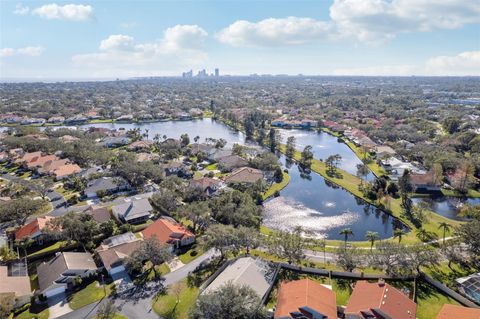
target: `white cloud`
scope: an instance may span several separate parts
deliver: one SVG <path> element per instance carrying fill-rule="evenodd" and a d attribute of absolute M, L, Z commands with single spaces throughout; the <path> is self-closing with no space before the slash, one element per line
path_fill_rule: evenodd
<path fill-rule="evenodd" d="M 20 4 L 21 3 L 17 4 L 13 13 L 17 15 L 26 15 L 30 12 L 30 8 L 27 6 L 23 6 L 24 5 Z"/>
<path fill-rule="evenodd" d="M 320 21 L 310 18 L 288 17 L 283 19 L 270 18 L 255 23 L 243 20 L 237 21 L 220 31 L 216 36 L 219 41 L 228 44 L 235 46 L 268 46 L 291 45 L 303 44 L 328 37 L 331 30 L 331 25 L 327 22 Z"/>
<path fill-rule="evenodd" d="M 439 56 L 429 59 L 426 63 L 426 72 L 430 74 L 439 75 L 480 75 L 480 51 L 467 51 L 454 56 Z"/>
<path fill-rule="evenodd" d="M 480 76 L 480 51 L 466 51 L 453 56 L 439 56 L 430 58 L 422 65 L 416 65 L 378 66 L 354 68 L 342 68 L 333 70 L 335 75 L 348 75 L 371 76 L 398 76 L 421 75 L 454 76 Z"/>
<path fill-rule="evenodd" d="M 206 61 L 207 55 L 203 49 L 203 45 L 208 33 L 197 25 L 178 25 L 165 30 L 163 38 L 155 42 L 137 43 L 133 37 L 120 34 L 112 35 L 101 41 L 99 48 L 99 52 L 83 54 L 78 54 L 72 57 L 74 65 L 83 69 L 88 68 L 97 76 L 121 76 L 152 75 L 164 74 L 170 72 L 176 73 L 180 70 L 201 64 Z"/>
<path fill-rule="evenodd" d="M 441 29 L 455 29 L 467 24 L 480 22 L 480 3 L 476 0 L 466 0 L 460 1 L 452 0 L 335 0 L 330 9 L 330 17 L 341 35 L 356 38 L 361 41 L 374 42 L 379 42 L 394 38 L 398 33 L 415 32 L 426 32 Z"/>
<path fill-rule="evenodd" d="M 85 5 L 67 4 L 63 6 L 53 3 L 36 8 L 32 10 L 32 14 L 40 16 L 42 18 L 50 20 L 57 19 L 55 20 L 83 21 L 92 19 L 94 15 L 93 11 L 93 7 L 89 5 Z"/>
<path fill-rule="evenodd" d="M 471 23 L 480 23 L 480 2 L 475 0 L 339 0 L 335 0 L 329 9 L 330 19 L 324 21 L 301 17 L 271 18 L 255 22 L 240 20 L 234 22 L 217 33 L 217 38 L 220 42 L 235 46 L 266 46 L 297 45 L 325 39 L 335 40 L 342 39 L 354 39 L 361 42 L 374 43 L 380 43 L 395 38 L 398 34 L 414 32 L 427 32 L 444 29 L 456 29 Z"/>
<path fill-rule="evenodd" d="M 0 49 L 0 57 L 8 57 L 20 55 L 28 56 L 32 56 L 32 57 L 36 56 L 40 56 L 45 50 L 43 47 L 39 46 L 27 46 L 29 47 L 17 48 L 19 49 L 9 48 L 4 48 Z"/>

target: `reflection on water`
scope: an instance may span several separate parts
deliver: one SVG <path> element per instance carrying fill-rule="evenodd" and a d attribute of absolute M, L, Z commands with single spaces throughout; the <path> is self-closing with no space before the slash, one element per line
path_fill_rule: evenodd
<path fill-rule="evenodd" d="M 291 198 L 279 197 L 268 201 L 265 204 L 264 225 L 270 228 L 280 230 L 292 230 L 295 226 L 300 226 L 309 233 L 312 237 L 319 238 L 325 238 L 330 230 L 340 227 L 346 227 L 356 222 L 360 219 L 357 213 L 345 211 L 333 216 L 326 216 L 324 212 L 307 207 Z M 325 207 L 334 207 L 335 203 L 326 203 Z M 332 204 L 333 206 L 326 206 Z"/>
<path fill-rule="evenodd" d="M 459 220 L 463 220 L 467 219 L 457 215 L 465 203 L 472 205 L 480 205 L 480 198 L 470 198 L 448 197 L 436 197 L 434 198 L 412 198 L 413 204 L 418 204 L 422 202 L 427 204 L 428 208 L 436 213 L 451 219 Z"/>

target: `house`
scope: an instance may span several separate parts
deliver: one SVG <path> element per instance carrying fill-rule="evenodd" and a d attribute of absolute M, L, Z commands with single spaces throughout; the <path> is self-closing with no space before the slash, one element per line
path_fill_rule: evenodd
<path fill-rule="evenodd" d="M 51 216 L 46 216 L 42 217 L 38 217 L 33 220 L 27 224 L 21 227 L 15 231 L 15 240 L 19 241 L 26 237 L 28 237 L 40 244 L 43 243 L 47 236 L 44 231 L 50 227 L 51 223 L 55 218 Z"/>
<path fill-rule="evenodd" d="M 215 149 L 214 146 L 206 144 L 205 144 L 193 143 L 195 144 L 191 144 L 190 149 L 191 147 L 191 154 L 195 156 L 199 153 L 202 152 L 206 153 L 204 154 L 209 154 L 211 151 Z"/>
<path fill-rule="evenodd" d="M 310 279 L 295 280 L 297 281 L 282 282 L 278 291 L 277 303 L 274 315 L 275 319 L 307 318 L 330 319 L 336 319 L 337 315 L 336 296 L 332 289 L 318 283 Z"/>
<path fill-rule="evenodd" d="M 80 139 L 74 136 L 68 135 L 64 135 L 60 137 L 59 136 L 59 141 L 60 140 L 64 143 L 69 144 L 67 143 L 72 143 L 79 140 Z"/>
<path fill-rule="evenodd" d="M 192 244 L 195 242 L 195 235 L 185 228 L 176 222 L 172 220 L 164 218 L 160 218 L 153 223 L 149 225 L 146 229 L 142 231 L 143 238 L 150 238 L 156 236 L 162 244 L 172 244 L 176 248 L 178 248 Z"/>
<path fill-rule="evenodd" d="M 222 185 L 222 181 L 221 180 L 205 177 L 201 177 L 203 178 L 195 179 L 191 180 L 189 186 L 191 188 L 198 188 L 202 190 L 207 196 L 213 196 L 220 189 Z"/>
<path fill-rule="evenodd" d="M 241 157 L 237 155 L 231 155 L 227 156 L 224 156 L 217 159 L 218 165 L 222 171 L 231 171 L 236 168 L 243 167 L 248 165 L 248 161 Z"/>
<path fill-rule="evenodd" d="M 357 281 L 350 298 L 344 311 L 346 319 L 382 319 L 386 318 L 405 319 L 416 319 L 416 303 L 403 293 L 380 279 L 377 283 L 370 283 L 366 281 Z"/>
<path fill-rule="evenodd" d="M 19 307 L 29 302 L 32 295 L 30 280 L 27 271 L 15 272 L 10 269 L 9 270 L 9 266 L 0 266 L 0 295 L 12 295 L 15 300 L 15 307 Z"/>
<path fill-rule="evenodd" d="M 83 124 L 87 122 L 88 120 L 88 118 L 82 115 L 76 115 L 69 118 L 65 119 L 64 124 L 67 125 L 74 125 Z"/>
<path fill-rule="evenodd" d="M 115 217 L 120 221 L 124 223 L 136 224 L 144 222 L 149 218 L 153 211 L 153 208 L 149 202 L 148 198 L 144 198 L 138 199 L 122 204 L 118 205 L 112 207 L 112 212 Z"/>
<path fill-rule="evenodd" d="M 86 187 L 84 191 L 84 195 L 88 198 L 97 198 L 99 193 L 110 194 L 114 194 L 123 191 L 129 190 L 131 187 L 126 180 L 120 177 L 100 177 L 102 178 L 95 179 L 88 182 Z"/>
<path fill-rule="evenodd" d="M 99 223 L 102 223 L 110 220 L 111 216 L 109 211 L 107 207 L 98 206 L 94 205 L 90 205 L 84 212 L 92 216 L 93 220 L 94 220 Z"/>
<path fill-rule="evenodd" d="M 224 179 L 227 184 L 234 183 L 242 183 L 251 184 L 263 179 L 263 174 L 260 170 L 248 167 L 243 167 L 235 170 L 228 176 Z"/>
<path fill-rule="evenodd" d="M 409 162 L 405 162 L 395 157 L 391 157 L 387 159 L 381 159 L 379 162 L 383 169 L 389 174 L 390 178 L 394 181 L 398 180 L 404 173 L 405 170 L 409 170 L 411 174 L 412 173 L 425 173 L 424 171 L 418 168 Z"/>
<path fill-rule="evenodd" d="M 222 286 L 229 282 L 238 285 L 245 285 L 253 289 L 260 298 L 263 298 L 268 290 L 273 281 L 274 273 L 274 269 L 266 262 L 260 259 L 249 257 L 243 257 L 237 259 L 223 270 L 206 288 L 202 293 L 209 293 L 218 289 Z"/>
<path fill-rule="evenodd" d="M 30 169 L 33 169 L 40 168 L 47 163 L 51 161 L 55 161 L 60 159 L 57 156 L 53 155 L 46 155 L 44 156 L 40 156 L 32 158 L 30 161 L 26 162 L 26 166 Z"/>
<path fill-rule="evenodd" d="M 47 174 L 52 173 L 57 169 L 60 167 L 69 163 L 69 160 L 67 159 L 53 159 L 55 160 L 50 160 L 46 162 L 40 167 L 36 171 L 40 174 Z"/>
<path fill-rule="evenodd" d="M 476 308 L 470 308 L 457 305 L 448 304 L 444 304 L 439 313 L 437 314 L 436 319 L 480 319 L 480 309 Z"/>
<path fill-rule="evenodd" d="M 20 164 L 25 164 L 33 160 L 34 159 L 39 157 L 42 156 L 42 151 L 32 152 L 23 153 L 23 150 L 21 149 L 13 149 L 15 150 L 10 150 L 10 154 L 12 155 L 16 155 L 20 156 L 15 160 L 15 163 Z"/>
<path fill-rule="evenodd" d="M 141 140 L 133 142 L 127 146 L 127 149 L 131 151 L 148 150 L 150 150 L 154 143 L 153 141 L 147 140 Z"/>
<path fill-rule="evenodd" d="M 220 158 L 232 155 L 232 150 L 228 149 L 222 149 L 212 148 L 207 154 L 208 160 L 211 161 L 218 161 Z"/>
<path fill-rule="evenodd" d="M 61 166 L 54 170 L 53 173 L 55 176 L 56 180 L 61 180 L 70 176 L 81 172 L 83 170 L 77 164 L 73 164 L 69 163 Z"/>
<path fill-rule="evenodd" d="M 9 160 L 9 156 L 7 152 L 0 152 L 0 163 L 3 163 L 8 161 Z"/>
<path fill-rule="evenodd" d="M 57 253 L 55 257 L 49 261 L 41 263 L 37 268 L 38 279 L 40 292 L 47 298 L 63 293 L 70 288 L 76 277 L 85 278 L 94 275 L 97 271 L 97 267 L 90 253 L 74 252 L 63 252 L 61 253 Z"/>
<path fill-rule="evenodd" d="M 161 166 L 164 170 L 167 176 L 168 175 L 178 175 L 185 174 L 186 172 L 186 167 L 182 162 L 175 160 L 173 160 L 168 163 L 164 164 L 161 164 Z"/>
<path fill-rule="evenodd" d="M 394 149 L 387 145 L 378 145 L 375 147 L 376 157 L 379 158 L 390 157 L 395 155 L 396 153 Z"/>
<path fill-rule="evenodd" d="M 455 281 L 457 282 L 459 291 L 463 294 L 467 296 L 469 298 L 477 302 L 480 302 L 480 273 L 476 273 L 466 277 L 457 278 Z"/>
<path fill-rule="evenodd" d="M 149 153 L 138 153 L 136 154 L 137 162 L 142 162 L 158 160 L 160 159 L 160 155 L 159 154 Z"/>
<path fill-rule="evenodd" d="M 129 144 L 131 139 L 125 136 L 113 136 L 111 137 L 107 137 L 102 140 L 100 144 L 105 147 L 110 148 L 114 148 L 124 146 Z"/>
<path fill-rule="evenodd" d="M 47 123 L 54 124 L 59 124 L 64 122 L 65 121 L 65 117 L 61 116 L 53 116 L 55 117 L 50 117 L 47 121 Z"/>
<path fill-rule="evenodd" d="M 110 237 L 104 240 L 100 246 L 96 249 L 96 253 L 105 268 L 111 277 L 121 272 L 125 271 L 125 267 L 123 263 L 124 259 L 131 255 L 134 251 L 138 250 L 143 240 L 136 237 L 131 231 L 120 235 Z"/>
<path fill-rule="evenodd" d="M 423 192 L 435 192 L 440 191 L 442 184 L 438 178 L 433 170 L 431 170 L 424 174 L 413 173 L 409 174 L 409 179 L 414 191 L 418 193 Z"/>

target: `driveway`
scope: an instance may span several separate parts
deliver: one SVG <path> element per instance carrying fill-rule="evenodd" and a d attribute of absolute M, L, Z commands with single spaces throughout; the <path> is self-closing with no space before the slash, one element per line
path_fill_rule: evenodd
<path fill-rule="evenodd" d="M 182 267 L 165 275 L 163 282 L 153 282 L 141 287 L 135 287 L 121 294 L 116 298 L 112 299 L 118 308 L 120 313 L 126 316 L 130 319 L 157 319 L 161 318 L 152 310 L 152 300 L 158 291 L 164 287 L 174 284 L 182 280 L 199 265 L 203 262 L 218 254 L 214 250 L 209 250 L 196 259 Z M 58 318 L 61 319 L 89 319 L 94 317 L 100 304 L 104 303 L 108 299 L 104 299 L 98 303 L 91 304 L 77 310 L 69 313 Z"/>
<path fill-rule="evenodd" d="M 57 296 L 51 298 L 50 297 L 48 301 L 49 309 L 49 319 L 58 318 L 72 312 L 73 311 L 70 307 L 68 303 L 66 293 L 65 295 L 64 293 Z"/>

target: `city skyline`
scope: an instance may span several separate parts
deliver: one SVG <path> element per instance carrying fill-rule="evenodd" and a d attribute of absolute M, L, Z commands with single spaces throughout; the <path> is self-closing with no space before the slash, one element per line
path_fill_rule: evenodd
<path fill-rule="evenodd" d="M 1 2 L 0 80 L 15 79 L 102 79 L 153 76 L 177 76 L 190 69 L 222 69 L 222 74 L 237 75 L 264 74 L 347 75 L 438 75 L 480 75 L 480 6 L 477 1 L 440 1 L 427 0 L 415 4 L 408 0 L 366 0 L 304 1 L 299 2 L 282 1 L 275 4 L 271 1 L 181 1 L 138 2 L 133 7 L 126 3 L 114 4 L 100 1 L 50 2 L 39 1 Z"/>

